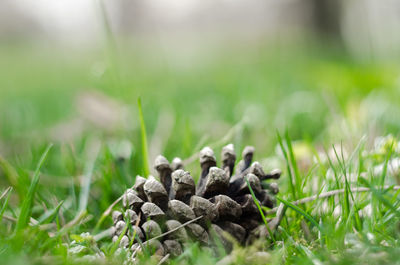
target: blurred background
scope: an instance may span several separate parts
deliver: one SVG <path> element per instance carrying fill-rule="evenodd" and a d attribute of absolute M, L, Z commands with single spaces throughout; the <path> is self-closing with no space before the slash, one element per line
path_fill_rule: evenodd
<path fill-rule="evenodd" d="M 1 0 L 0 5 L 0 154 L 20 166 L 33 167 L 37 161 L 36 150 L 51 142 L 79 147 L 81 143 L 94 136 L 105 140 L 117 152 L 128 153 L 135 162 L 140 160 L 140 135 L 136 100 L 141 96 L 149 143 L 150 160 L 162 152 L 170 159 L 174 156 L 189 157 L 203 145 L 231 141 L 240 147 L 248 144 L 255 145 L 263 157 L 275 152 L 276 132 L 287 130 L 294 140 L 328 145 L 342 141 L 358 141 L 362 135 L 372 136 L 398 133 L 400 128 L 400 2 L 396 0 L 245 0 L 168 0 L 112 0 Z M 68 174 L 68 167 L 60 162 L 58 173 Z"/>

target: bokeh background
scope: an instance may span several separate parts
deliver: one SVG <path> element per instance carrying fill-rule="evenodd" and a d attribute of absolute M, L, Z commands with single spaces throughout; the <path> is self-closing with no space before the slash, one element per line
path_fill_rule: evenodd
<path fill-rule="evenodd" d="M 128 152 L 133 161 L 140 161 L 140 134 L 137 110 L 137 98 L 141 97 L 148 136 L 151 162 L 158 153 L 164 153 L 169 159 L 174 156 L 189 157 L 203 145 L 230 141 L 241 147 L 247 144 L 255 145 L 263 157 L 276 151 L 276 132 L 288 131 L 295 143 L 312 143 L 317 146 L 349 141 L 356 142 L 363 136 L 398 134 L 400 127 L 400 2 L 395 0 L 285 0 L 281 1 L 265 0 L 187 0 L 105 1 L 95 0 L 2 0 L 0 6 L 0 154 L 21 167 L 33 168 L 38 158 L 34 150 L 41 150 L 48 142 L 77 146 L 93 136 L 103 139 L 119 152 Z M 56 174 L 68 174 L 68 166 L 60 161 Z"/>

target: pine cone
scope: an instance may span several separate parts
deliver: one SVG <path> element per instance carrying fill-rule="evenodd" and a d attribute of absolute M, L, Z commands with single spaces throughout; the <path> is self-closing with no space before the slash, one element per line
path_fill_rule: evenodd
<path fill-rule="evenodd" d="M 241 244 L 248 244 L 258 237 L 268 235 L 260 217 L 258 208 L 250 192 L 248 182 L 260 205 L 272 208 L 276 205 L 275 195 L 279 192 L 277 183 L 264 183 L 270 179 L 279 179 L 282 171 L 274 170 L 267 175 L 258 162 L 252 162 L 255 147 L 248 146 L 244 148 L 241 161 L 237 163 L 235 175 L 233 175 L 236 157 L 233 145 L 229 144 L 222 149 L 221 157 L 222 165 L 218 168 L 213 150 L 208 147 L 203 148 L 200 153 L 201 174 L 197 186 L 191 174 L 184 170 L 182 160 L 176 157 L 171 164 L 162 156 L 158 156 L 155 161 L 155 168 L 158 173 L 160 182 L 151 176 L 147 179 L 137 175 L 133 188 L 125 191 L 122 201 L 124 212 L 116 211 L 112 213 L 113 224 L 112 231 L 112 238 L 114 242 L 124 233 L 120 241 L 120 248 L 128 248 L 130 243 L 134 242 L 130 250 L 138 252 L 141 243 L 145 242 L 144 246 L 151 247 L 154 255 L 169 255 L 173 257 L 181 254 L 186 244 L 191 241 L 196 241 L 205 247 L 214 247 L 218 239 L 229 253 L 232 248 L 231 237 Z M 201 217 L 197 221 L 181 227 L 183 223 Z M 163 236 L 167 231 L 174 231 Z M 231 235 L 228 239 L 225 232 Z M 128 230 L 126 221 L 130 223 Z"/>

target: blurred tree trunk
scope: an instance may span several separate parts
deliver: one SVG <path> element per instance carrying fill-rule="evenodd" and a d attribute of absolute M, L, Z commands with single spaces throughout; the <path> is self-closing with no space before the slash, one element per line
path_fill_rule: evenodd
<path fill-rule="evenodd" d="M 130 34 L 134 32 L 142 31 L 145 29 L 147 16 L 149 16 L 149 9 L 147 6 L 146 1 L 134 0 L 126 0 L 117 2 L 119 6 L 119 26 L 122 32 Z"/>
<path fill-rule="evenodd" d="M 43 32 L 39 24 L 31 17 L 25 12 L 23 12 L 19 6 L 11 0 L 0 0 L 0 37 L 2 41 L 7 40 L 13 40 L 22 39 L 30 37 L 37 37 L 37 35 Z"/>
<path fill-rule="evenodd" d="M 322 37 L 326 37 L 331 38 L 340 42 L 342 41 L 340 24 L 341 14 L 341 0 L 310 0 L 311 4 L 312 12 L 312 22 L 317 33 Z"/>

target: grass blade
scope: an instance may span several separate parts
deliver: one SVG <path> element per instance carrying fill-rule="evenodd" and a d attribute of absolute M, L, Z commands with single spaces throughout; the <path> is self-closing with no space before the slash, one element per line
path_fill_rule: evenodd
<path fill-rule="evenodd" d="M 141 139 L 142 151 L 143 169 L 145 177 L 146 177 L 150 174 L 149 163 L 148 151 L 147 144 L 147 139 L 146 128 L 143 115 L 141 100 L 142 99 L 138 98 L 138 109 L 139 117 L 141 132 Z"/>
<path fill-rule="evenodd" d="M 139 236 L 138 238 L 136 232 L 138 231 L 135 229 L 133 234 L 132 237 L 132 238 L 129 244 L 129 249 L 133 244 L 135 239 L 139 239 L 137 240 L 140 241 Z M 135 225 L 136 228 L 139 228 L 139 223 L 141 219 L 141 213 L 139 213 L 138 217 L 139 217 L 136 222 Z"/>
<path fill-rule="evenodd" d="M 285 148 L 281 137 L 279 133 L 280 132 L 277 132 L 277 136 L 279 144 L 283 154 L 286 161 L 286 164 L 289 177 L 289 185 L 293 198 L 293 200 L 297 200 L 297 198 L 294 184 L 293 179 L 289 158 L 287 152 Z"/>
<path fill-rule="evenodd" d="M 116 242 L 113 243 L 110 250 L 110 255 L 114 254 L 117 249 L 119 246 L 121 240 L 124 235 L 125 235 L 130 223 L 131 222 L 127 221 L 125 226 L 123 230 L 119 236 Z"/>
<path fill-rule="evenodd" d="M 65 201 L 61 201 L 55 208 L 51 210 L 44 213 L 38 220 L 39 224 L 42 224 L 51 222 L 58 214 L 59 210 L 63 204 L 64 202 Z"/>
<path fill-rule="evenodd" d="M 387 198 L 386 199 L 382 192 L 376 189 L 364 178 L 360 178 L 360 182 L 361 182 L 369 188 L 374 196 L 378 198 L 377 199 L 389 209 L 398 217 L 400 218 L 400 213 Z"/>
<path fill-rule="evenodd" d="M 15 168 L 5 159 L 0 155 L 0 168 L 3 170 L 4 174 L 11 186 L 13 186 L 17 191 L 18 193 L 18 174 Z"/>
<path fill-rule="evenodd" d="M 86 148 L 87 157 L 88 161 L 85 166 L 84 171 L 84 176 L 82 180 L 81 189 L 79 199 L 79 207 L 78 214 L 82 212 L 86 211 L 90 193 L 91 182 L 94 168 L 98 155 L 100 151 L 101 143 L 96 140 L 94 140 L 89 142 L 87 147 Z"/>
<path fill-rule="evenodd" d="M 347 180 L 347 172 L 345 164 L 345 160 L 342 161 L 334 145 L 332 146 L 337 160 L 339 164 L 339 166 L 342 171 L 343 176 L 345 181 L 344 203 L 343 213 L 346 218 L 348 218 L 350 213 L 350 202 L 348 188 L 349 186 Z M 342 158 L 343 156 L 343 148 L 342 150 Z"/>
<path fill-rule="evenodd" d="M 334 145 L 333 148 L 335 154 L 343 173 L 343 175 L 345 182 L 344 194 L 345 204 L 345 209 L 346 217 L 349 218 L 351 213 L 353 212 L 355 221 L 356 227 L 359 231 L 363 228 L 362 227 L 361 219 L 358 213 L 359 209 L 355 200 L 348 180 L 347 173 L 348 171 L 351 172 L 351 164 L 349 163 L 350 164 L 349 169 L 346 165 L 346 161 L 344 157 L 343 150 L 343 146 L 341 143 L 341 161 Z M 361 139 L 357 146 L 355 151 L 350 155 L 349 161 L 352 161 L 354 157 L 357 152 L 360 156 L 363 145 L 363 139 Z M 350 205 L 350 197 L 353 202 L 353 206 L 354 210 L 352 212 Z M 358 158 L 361 160 L 361 157 Z"/>
<path fill-rule="evenodd" d="M 313 217 L 297 206 L 292 203 L 285 200 L 277 196 L 276 197 L 277 199 L 283 203 L 288 207 L 294 210 L 301 215 L 311 222 L 314 225 L 322 232 L 323 232 L 321 227 L 320 226 Z"/>
<path fill-rule="evenodd" d="M 296 193 L 298 197 L 302 197 L 301 180 L 299 171 L 295 157 L 293 150 L 292 144 L 289 135 L 288 131 L 286 131 L 285 136 L 286 144 L 287 142 L 288 154 L 290 159 L 290 163 L 293 169 L 293 172 L 295 181 L 295 185 Z"/>
<path fill-rule="evenodd" d="M 16 227 L 15 231 L 17 232 L 21 230 L 26 227 L 29 223 L 29 221 L 31 216 L 34 199 L 38 185 L 40 177 L 40 170 L 45 161 L 50 150 L 52 146 L 52 144 L 50 144 L 42 155 L 40 159 L 36 169 L 34 173 L 32 181 L 27 194 L 23 202 L 22 201 L 21 211 L 17 221 Z"/>
<path fill-rule="evenodd" d="M 383 187 L 384 186 L 387 173 L 388 164 L 392 155 L 394 142 L 393 140 L 392 143 L 390 147 L 389 151 L 386 156 L 383 169 L 381 175 L 380 181 L 380 185 Z"/>
<path fill-rule="evenodd" d="M 11 185 L 10 187 L 7 188 L 0 196 L 0 200 L 2 200 L 12 189 Z"/>
<path fill-rule="evenodd" d="M 273 234 L 270 228 L 263 211 L 262 208 L 259 203 L 258 200 L 255 195 L 247 178 L 245 177 L 246 182 L 252 196 L 253 200 L 257 206 L 257 207 L 259 211 L 263 221 L 270 235 L 273 242 L 275 243 L 275 239 Z"/>
<path fill-rule="evenodd" d="M 328 161 L 329 165 L 333 172 L 335 179 L 336 189 L 340 189 L 341 187 L 339 180 L 338 174 L 336 169 L 333 163 L 327 150 L 324 147 L 324 151 Z"/>
<path fill-rule="evenodd" d="M 3 204 L 3 205 L 0 211 L 0 223 L 1 223 L 3 216 L 4 213 L 8 205 L 9 200 L 11 195 L 12 187 L 9 187 L 2 195 L 2 199 L 7 193 L 5 192 L 8 192 L 8 194 L 4 203 Z"/>

